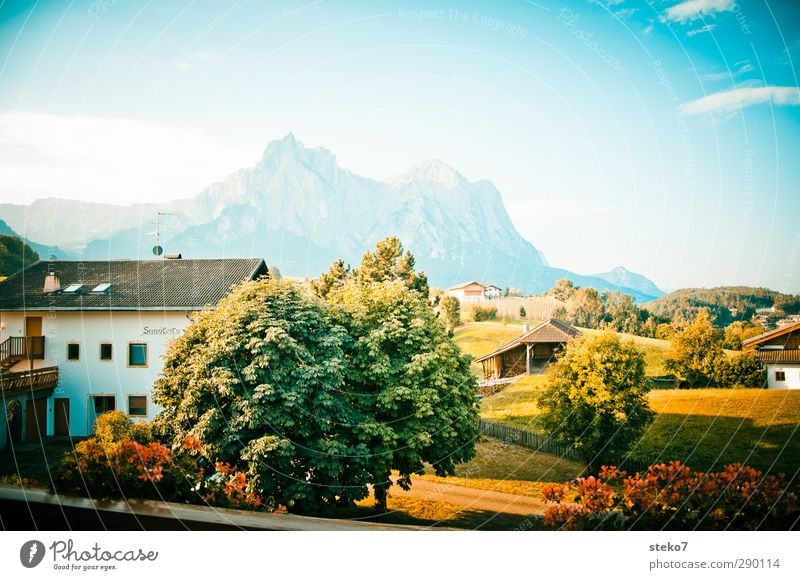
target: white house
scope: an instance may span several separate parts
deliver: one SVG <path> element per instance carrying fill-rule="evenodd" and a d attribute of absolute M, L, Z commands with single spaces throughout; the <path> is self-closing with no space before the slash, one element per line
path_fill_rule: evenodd
<path fill-rule="evenodd" d="M 471 281 L 465 283 L 459 284 L 448 289 L 447 293 L 452 296 L 456 297 L 461 302 L 473 302 L 498 298 L 502 295 L 500 288 L 492 284 L 486 285 L 476 281 Z"/>
<path fill-rule="evenodd" d="M 768 389 L 800 389 L 800 320 L 779 327 L 773 330 L 744 341 L 744 349 L 753 351 L 755 356 L 766 366 Z"/>
<path fill-rule="evenodd" d="M 3 400 L 0 415 L 0 449 L 11 441 L 31 440 L 43 435 L 90 435 L 97 415 L 116 408 L 136 420 L 151 420 L 158 410 L 151 397 L 152 386 L 161 371 L 163 357 L 171 339 L 180 335 L 188 324 L 190 312 L 212 306 L 227 294 L 232 285 L 267 274 L 267 267 L 262 259 L 222 259 L 200 260 L 164 259 L 158 260 L 68 261 L 40 262 L 0 282 L 0 392 Z"/>

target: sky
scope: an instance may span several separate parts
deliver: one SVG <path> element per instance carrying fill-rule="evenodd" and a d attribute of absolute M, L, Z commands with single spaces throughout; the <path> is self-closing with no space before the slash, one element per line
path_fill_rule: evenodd
<path fill-rule="evenodd" d="M 619 265 L 652 278 L 662 289 L 739 284 L 800 293 L 800 20 L 800 4 L 794 1 L 662 0 L 455 2 L 450 1 L 350 2 L 327 1 L 222 3 L 184 0 L 167 2 L 121 0 L 0 2 L 0 202 L 29 203 L 39 198 L 60 197 L 125 204 L 191 196 L 238 169 L 256 163 L 267 143 L 291 131 L 307 146 L 323 146 L 336 154 L 340 166 L 378 180 L 401 173 L 420 160 L 439 158 L 472 180 L 490 179 L 501 192 L 515 226 L 553 265 L 582 273 L 603 272 Z"/>

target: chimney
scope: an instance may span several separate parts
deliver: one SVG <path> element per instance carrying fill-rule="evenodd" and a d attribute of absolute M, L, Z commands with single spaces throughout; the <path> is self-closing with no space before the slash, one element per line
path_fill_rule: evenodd
<path fill-rule="evenodd" d="M 523 324 L 523 334 L 524 334 L 530 331 L 530 326 L 528 323 L 524 323 L 526 324 Z"/>
<path fill-rule="evenodd" d="M 165 253 L 164 255 L 164 259 L 171 260 L 182 259 L 182 254 L 180 253 Z"/>
<path fill-rule="evenodd" d="M 60 280 L 58 276 L 55 272 L 48 272 L 45 279 L 44 284 L 44 293 L 52 293 L 61 290 Z"/>

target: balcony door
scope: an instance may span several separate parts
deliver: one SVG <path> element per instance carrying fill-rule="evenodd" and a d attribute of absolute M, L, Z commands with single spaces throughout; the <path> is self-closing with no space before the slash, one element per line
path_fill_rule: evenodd
<path fill-rule="evenodd" d="M 38 316 L 28 316 L 25 320 L 26 348 L 27 348 L 26 352 L 29 359 L 33 360 L 35 358 L 43 358 L 43 344 L 38 338 L 42 336 L 42 317 Z"/>

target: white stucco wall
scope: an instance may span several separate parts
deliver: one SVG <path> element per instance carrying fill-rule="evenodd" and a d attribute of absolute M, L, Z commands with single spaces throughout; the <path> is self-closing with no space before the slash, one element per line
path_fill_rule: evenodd
<path fill-rule="evenodd" d="M 800 389 L 800 364 L 767 364 L 767 378 L 768 388 L 773 389 Z M 776 371 L 783 371 L 785 374 L 785 381 L 775 381 L 775 375 Z"/>
<path fill-rule="evenodd" d="M 185 312 L 144 311 L 136 312 L 74 312 L 60 311 L 42 312 L 30 311 L 25 313 L 7 312 L 0 313 L 0 342 L 10 336 L 24 336 L 26 316 L 42 316 L 42 333 L 45 337 L 45 359 L 33 361 L 34 368 L 58 366 L 60 373 L 59 385 L 48 401 L 48 417 L 47 434 L 54 434 L 54 398 L 70 398 L 70 435 L 82 436 L 92 434 L 92 395 L 115 396 L 116 409 L 128 413 L 128 395 L 146 395 L 148 399 L 148 418 L 135 420 L 151 420 L 159 410 L 152 402 L 152 386 L 162 369 L 162 359 L 170 339 L 181 334 L 189 322 Z M 128 368 L 128 345 L 131 341 L 148 343 L 148 364 L 146 368 Z M 80 361 L 67 361 L 67 345 L 70 341 L 80 343 Z M 113 343 L 113 357 L 111 361 L 100 361 L 100 345 L 103 341 Z M 12 368 L 11 372 L 26 370 L 30 365 L 30 361 L 21 361 Z"/>

